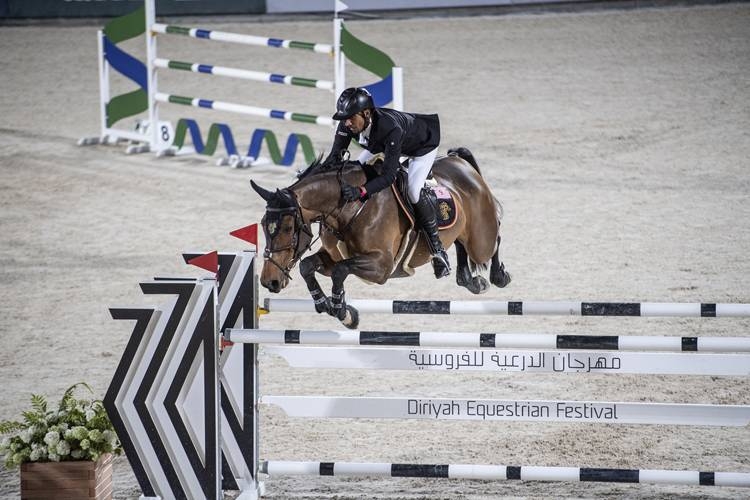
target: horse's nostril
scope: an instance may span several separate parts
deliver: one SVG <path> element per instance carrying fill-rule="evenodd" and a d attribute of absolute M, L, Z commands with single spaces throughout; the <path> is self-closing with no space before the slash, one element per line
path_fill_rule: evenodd
<path fill-rule="evenodd" d="M 269 288 L 273 291 L 277 291 L 280 290 L 280 281 L 278 280 L 271 280 Z"/>

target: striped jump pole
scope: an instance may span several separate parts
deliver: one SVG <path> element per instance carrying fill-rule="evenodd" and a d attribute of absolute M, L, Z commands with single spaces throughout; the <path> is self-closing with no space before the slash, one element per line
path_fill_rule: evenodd
<path fill-rule="evenodd" d="M 334 82 L 325 80 L 319 80 L 288 75 L 270 73 L 197 63 L 187 62 L 158 58 L 154 60 L 154 66 L 164 69 L 180 70 L 242 79 L 263 82 L 308 87 L 332 91 L 334 87 Z"/>
<path fill-rule="evenodd" d="M 158 74 L 165 69 L 207 74 L 261 82 L 320 89 L 332 92 L 344 90 L 337 87 L 344 80 L 338 76 L 339 67 L 343 65 L 343 57 L 333 44 L 312 42 L 227 32 L 196 27 L 188 27 L 156 22 L 156 0 L 145 0 L 147 44 L 147 82 L 149 123 L 159 123 L 160 104 L 169 103 L 267 118 L 333 127 L 335 122 L 329 116 L 283 110 L 186 96 L 164 91 L 159 85 Z M 250 46 L 285 49 L 326 55 L 332 59 L 334 77 L 330 80 L 321 80 L 282 73 L 262 72 L 190 61 L 175 60 L 157 56 L 157 37 L 173 35 L 198 40 L 208 40 Z M 151 150 L 160 155 L 174 154 L 172 134 L 158 133 L 156 126 L 149 130 L 148 146 L 129 149 L 130 153 Z M 258 159 L 249 156 L 232 161 L 242 166 Z M 233 140 L 223 135 L 225 143 L 229 140 L 227 151 L 230 156 L 235 154 Z"/>
<path fill-rule="evenodd" d="M 668 352 L 750 352 L 750 337 L 689 337 L 667 336 L 610 336 L 542 334 L 528 333 L 508 334 L 461 332 L 411 331 L 298 330 L 226 329 L 223 337 L 230 342 L 265 344 L 331 345 L 453 347 L 513 349 L 555 349 L 637 351 L 644 350 Z"/>
<path fill-rule="evenodd" d="M 206 99 L 174 95 L 162 93 L 156 93 L 153 98 L 158 102 L 178 104 L 200 108 L 210 109 L 263 117 L 279 119 L 287 121 L 293 121 L 323 125 L 333 126 L 333 122 L 332 118 L 325 116 L 319 116 L 258 107 L 225 102 Z"/>
<path fill-rule="evenodd" d="M 290 49 L 299 49 L 329 55 L 333 55 L 333 48 L 331 44 L 326 44 L 264 37 L 211 30 L 199 28 L 192 28 L 156 23 L 151 24 L 151 31 L 155 33 L 187 36 L 197 39 L 202 39 L 233 43 L 248 45 Z"/>
<path fill-rule="evenodd" d="M 674 485 L 750 487 L 750 473 L 686 471 L 678 470 L 627 469 L 578 467 L 553 467 L 453 464 L 407 464 L 385 463 L 320 462 L 281 461 L 261 461 L 260 472 L 272 476 L 286 476 L 297 475 L 320 476 L 359 477 L 365 476 L 380 477 L 438 478 L 450 479 L 543 481 L 574 482 L 648 483 Z"/>
<path fill-rule="evenodd" d="M 476 315 L 557 315 L 586 316 L 630 316 L 653 317 L 750 317 L 750 304 L 740 303 L 680 303 L 658 302 L 589 302 L 567 301 L 509 301 L 401 300 L 354 300 L 346 301 L 361 313 L 398 314 L 431 314 L 440 315 L 453 314 Z M 315 312 L 313 301 L 309 299 L 283 299 L 265 298 L 264 309 L 268 312 Z"/>

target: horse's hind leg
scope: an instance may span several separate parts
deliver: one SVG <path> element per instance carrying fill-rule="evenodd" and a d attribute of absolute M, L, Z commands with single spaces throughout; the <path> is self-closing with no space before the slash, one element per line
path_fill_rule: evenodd
<path fill-rule="evenodd" d="M 492 284 L 500 288 L 503 288 L 511 282 L 512 278 L 510 274 L 505 270 L 504 265 L 499 259 L 499 248 L 501 240 L 501 236 L 498 236 L 496 252 L 493 255 L 491 263 L 490 274 L 490 280 Z"/>
<path fill-rule="evenodd" d="M 454 245 L 455 247 L 457 258 L 457 262 L 456 283 L 460 286 L 466 286 L 471 280 L 471 272 L 468 265 L 468 260 L 466 250 L 460 242 L 456 241 Z"/>
<path fill-rule="evenodd" d="M 478 275 L 473 277 L 468 262 L 468 258 L 466 250 L 462 243 L 455 241 L 455 246 L 457 257 L 457 263 L 456 282 L 458 285 L 466 288 L 474 294 L 480 294 L 485 292 L 489 289 L 489 285 L 484 277 Z"/>

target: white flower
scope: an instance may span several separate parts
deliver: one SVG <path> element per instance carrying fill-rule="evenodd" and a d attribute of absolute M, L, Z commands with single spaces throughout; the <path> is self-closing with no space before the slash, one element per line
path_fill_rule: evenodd
<path fill-rule="evenodd" d="M 67 456 L 70 452 L 70 446 L 67 442 L 63 440 L 58 443 L 56 447 L 56 454 L 60 456 L 61 457 Z"/>
<path fill-rule="evenodd" d="M 85 416 L 87 421 L 91 421 L 95 416 L 96 414 L 94 410 L 92 409 L 88 409 L 87 411 L 86 409 Z"/>
<path fill-rule="evenodd" d="M 71 451 L 71 457 L 75 459 L 80 459 L 84 456 L 84 452 L 82 450 L 78 449 Z"/>
<path fill-rule="evenodd" d="M 76 426 L 66 432 L 70 433 L 71 437 L 78 440 L 86 439 L 88 436 L 88 430 L 83 426 Z M 66 433 L 66 438 L 68 437 Z"/>
<path fill-rule="evenodd" d="M 117 438 L 116 434 L 112 431 L 108 429 L 107 429 L 102 432 L 102 437 L 105 442 L 114 447 Z"/>
<path fill-rule="evenodd" d="M 30 443 L 33 434 L 31 429 L 27 428 L 22 431 L 19 435 L 20 439 L 25 443 Z"/>
<path fill-rule="evenodd" d="M 102 437 L 102 432 L 97 429 L 93 429 L 89 431 L 88 436 L 89 440 L 93 442 L 100 442 L 103 440 Z"/>
<path fill-rule="evenodd" d="M 45 443 L 50 446 L 56 446 L 57 444 L 60 440 L 60 435 L 58 432 L 54 431 L 50 431 L 45 435 L 44 440 Z"/>
<path fill-rule="evenodd" d="M 60 457 L 58 455 L 51 453 L 50 453 L 48 457 L 49 460 L 51 461 L 58 462 L 60 461 Z"/>
<path fill-rule="evenodd" d="M 30 460 L 33 462 L 39 461 L 42 457 L 42 449 L 38 448 L 33 448 L 30 454 Z"/>

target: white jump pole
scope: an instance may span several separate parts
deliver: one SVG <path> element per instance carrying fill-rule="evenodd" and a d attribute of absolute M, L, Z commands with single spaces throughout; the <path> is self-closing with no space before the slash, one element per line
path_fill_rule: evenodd
<path fill-rule="evenodd" d="M 595 468 L 587 467 L 556 467 L 455 464 L 407 464 L 385 463 L 323 462 L 279 461 L 262 461 L 260 472 L 272 476 L 285 476 L 298 475 L 321 476 L 358 477 L 366 476 L 379 477 L 444 478 L 448 479 L 548 481 L 586 482 L 643 483 L 706 486 L 750 487 L 750 473 L 711 472 L 672 470 Z"/>
<path fill-rule="evenodd" d="M 448 347 L 520 349 L 588 349 L 620 351 L 707 352 L 745 353 L 750 352 L 750 337 L 689 337 L 667 336 L 628 336 L 563 335 L 532 333 L 502 333 L 447 332 L 427 331 L 422 332 L 394 331 L 322 330 L 295 330 L 227 329 L 224 333 L 225 339 L 234 342 L 268 344 L 289 344 L 345 345 Z"/>
<path fill-rule="evenodd" d="M 612 316 L 673 317 L 750 317 L 750 304 L 742 303 L 678 303 L 656 302 L 590 302 L 568 301 L 501 301 L 391 300 L 355 300 L 346 302 L 362 313 L 387 314 L 447 314 L 532 315 Z M 309 299 L 281 299 L 265 298 L 263 308 L 269 312 L 315 312 L 313 301 Z"/>

